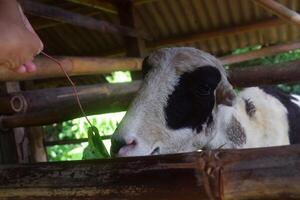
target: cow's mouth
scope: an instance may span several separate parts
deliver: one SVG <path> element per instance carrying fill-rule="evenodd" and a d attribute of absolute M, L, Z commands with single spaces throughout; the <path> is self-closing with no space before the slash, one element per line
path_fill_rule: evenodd
<path fill-rule="evenodd" d="M 160 153 L 160 149 L 161 148 L 158 147 L 154 148 L 154 149 L 151 153 L 150 155 L 159 155 Z"/>

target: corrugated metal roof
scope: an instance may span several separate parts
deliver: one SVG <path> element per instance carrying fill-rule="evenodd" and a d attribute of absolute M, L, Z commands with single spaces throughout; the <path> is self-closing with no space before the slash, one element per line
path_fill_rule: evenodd
<path fill-rule="evenodd" d="M 148 46 L 159 41 L 169 38 L 189 37 L 190 34 L 226 29 L 276 18 L 276 16 L 260 7 L 249 0 L 161 0 L 136 6 L 137 14 L 141 29 L 150 34 L 154 41 L 147 41 Z M 29 17 L 41 38 L 44 42 L 46 51 L 54 55 L 64 55 L 93 56 L 106 55 L 110 52 L 114 52 L 124 48 L 123 38 L 119 35 L 103 33 L 67 24 L 56 24 L 56 26 L 50 26 L 54 22 L 50 20 L 43 20 L 37 17 Z M 299 28 L 293 25 L 283 24 L 279 24 L 272 27 L 263 28 L 233 35 L 222 35 L 218 37 L 200 40 L 181 44 L 171 44 L 167 46 L 193 46 L 199 48 L 217 55 L 222 55 L 227 54 L 234 49 L 258 44 L 267 45 L 292 41 L 298 41 L 300 35 Z M 50 4 L 75 12 L 94 17 L 98 19 L 106 20 L 112 23 L 119 23 L 118 15 L 104 12 L 96 9 L 64 1 L 53 1 L 45 0 L 40 2 Z M 280 0 L 279 2 L 296 11 L 300 11 L 300 1 L 296 0 Z"/>

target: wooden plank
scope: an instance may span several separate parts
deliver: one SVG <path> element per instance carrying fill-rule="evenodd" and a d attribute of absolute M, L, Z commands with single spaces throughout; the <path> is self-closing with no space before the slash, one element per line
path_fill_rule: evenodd
<path fill-rule="evenodd" d="M 39 199 L 43 200 L 54 199 L 110 199 L 119 200 L 130 199 L 134 200 L 139 199 L 151 200 L 176 199 L 222 199 L 226 200 L 257 199 L 300 199 L 300 145 L 285 146 L 253 149 L 233 150 L 219 150 L 198 152 L 181 154 L 123 158 L 88 161 L 79 161 L 45 164 L 11 165 L 0 167 L 0 199 L 24 199 L 28 200 Z"/>
<path fill-rule="evenodd" d="M 68 23 L 78 26 L 93 30 L 97 30 L 106 33 L 111 33 L 125 35 L 133 37 L 139 36 L 140 34 L 130 28 L 121 25 L 113 24 L 103 20 L 99 20 L 91 17 L 82 15 L 61 9 L 61 8 L 43 4 L 29 0 L 21 0 L 20 2 L 25 12 L 42 17 L 53 20 L 61 22 Z M 141 35 L 141 37 L 146 37 L 145 35 Z"/>
<path fill-rule="evenodd" d="M 281 4 L 273 0 L 253 0 L 254 2 L 269 11 L 270 11 L 282 19 L 291 24 L 295 25 L 299 27 L 300 25 L 300 16 L 297 12 L 292 10 Z"/>

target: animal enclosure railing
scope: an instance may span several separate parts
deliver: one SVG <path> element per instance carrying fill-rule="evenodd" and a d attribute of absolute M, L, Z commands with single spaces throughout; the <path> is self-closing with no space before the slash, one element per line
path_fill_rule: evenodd
<path fill-rule="evenodd" d="M 203 199 L 236 199 L 300 199 L 300 145 L 289 146 L 236 150 L 219 150 L 180 154 L 143 157 L 120 158 L 116 159 L 55 163 L 28 164 L 20 165 L 6 165 L 0 167 L 0 199 L 45 199 L 115 199 L 157 199 L 184 199 L 188 200 Z"/>

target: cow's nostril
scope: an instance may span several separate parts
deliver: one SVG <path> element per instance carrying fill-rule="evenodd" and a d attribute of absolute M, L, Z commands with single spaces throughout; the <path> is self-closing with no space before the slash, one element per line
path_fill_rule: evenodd
<path fill-rule="evenodd" d="M 136 141 L 134 139 L 130 138 L 122 139 L 124 138 L 115 138 L 113 137 L 111 141 L 111 156 L 113 157 L 117 156 L 117 155 L 123 147 L 130 146 L 132 147 L 136 145 Z"/>

